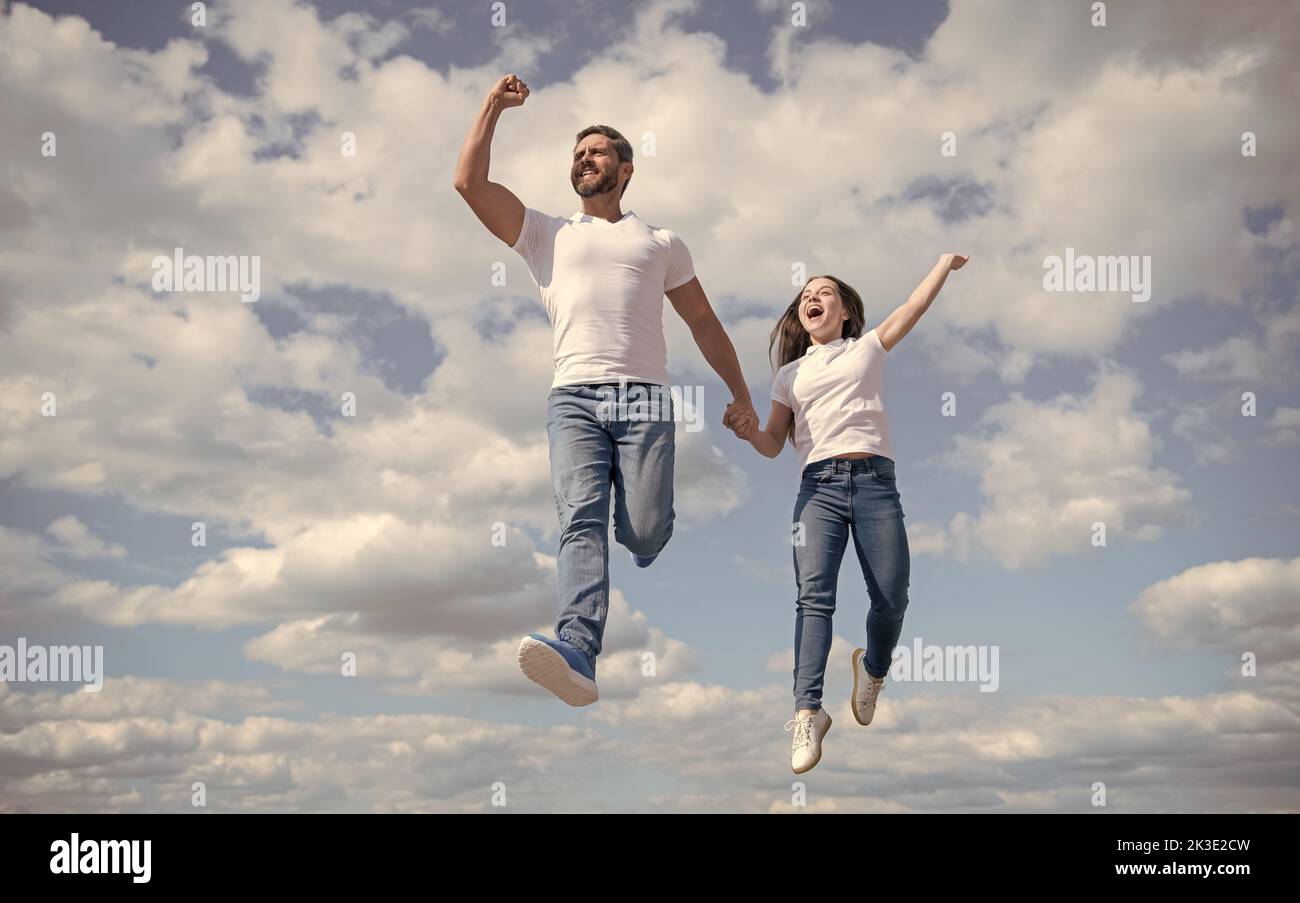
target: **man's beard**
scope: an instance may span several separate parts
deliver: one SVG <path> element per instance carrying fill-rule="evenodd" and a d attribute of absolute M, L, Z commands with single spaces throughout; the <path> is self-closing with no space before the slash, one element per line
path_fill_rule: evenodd
<path fill-rule="evenodd" d="M 584 198 L 592 197 L 612 190 L 616 185 L 616 180 L 613 175 L 598 171 L 598 179 L 584 184 L 581 175 L 573 181 L 574 190 Z"/>

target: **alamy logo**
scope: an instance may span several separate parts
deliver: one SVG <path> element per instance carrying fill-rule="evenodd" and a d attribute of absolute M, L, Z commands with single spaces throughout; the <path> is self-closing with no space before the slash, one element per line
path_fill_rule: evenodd
<path fill-rule="evenodd" d="M 101 840 L 79 840 L 79 834 L 73 833 L 70 840 L 57 840 L 51 844 L 50 872 L 54 874 L 133 874 L 133 883 L 149 883 L 151 876 L 151 841 Z"/>
<path fill-rule="evenodd" d="M 84 683 L 83 691 L 99 692 L 103 684 L 103 646 L 58 646 L 28 645 L 24 637 L 19 637 L 16 646 L 0 645 L 0 682 L 67 682 Z"/>
<path fill-rule="evenodd" d="M 1064 259 L 1057 255 L 1047 256 L 1043 262 L 1044 273 L 1043 287 L 1046 291 L 1063 292 L 1129 292 L 1133 302 L 1147 302 L 1151 296 L 1151 256 L 1105 256 L 1075 255 L 1073 247 L 1067 247 Z"/>
<path fill-rule="evenodd" d="M 243 302 L 256 302 L 260 297 L 260 256 L 185 256 L 183 248 L 177 247 L 171 257 L 160 255 L 152 259 L 153 274 L 152 285 L 155 292 L 216 292 L 239 291 Z"/>
<path fill-rule="evenodd" d="M 952 646 L 924 645 L 920 637 L 914 639 L 912 647 L 896 646 L 892 654 L 893 661 L 889 673 L 893 680 L 901 682 L 979 682 L 981 692 L 995 692 L 1000 684 L 998 646 Z"/>

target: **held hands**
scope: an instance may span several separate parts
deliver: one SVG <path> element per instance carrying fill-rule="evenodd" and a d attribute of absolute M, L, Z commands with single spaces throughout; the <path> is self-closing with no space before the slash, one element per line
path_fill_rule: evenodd
<path fill-rule="evenodd" d="M 489 93 L 489 99 L 495 99 L 502 108 L 517 107 L 524 103 L 530 92 L 527 85 L 514 74 L 507 74 L 497 81 Z"/>
<path fill-rule="evenodd" d="M 734 432 L 739 439 L 748 441 L 757 433 L 759 423 L 757 415 L 750 402 L 746 401 L 734 401 L 726 406 L 723 421 L 723 425 Z"/>

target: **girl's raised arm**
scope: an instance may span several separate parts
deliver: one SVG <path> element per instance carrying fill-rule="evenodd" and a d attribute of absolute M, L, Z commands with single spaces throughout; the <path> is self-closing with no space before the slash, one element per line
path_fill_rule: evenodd
<path fill-rule="evenodd" d="M 970 257 L 950 253 L 942 256 L 931 271 L 922 281 L 905 302 L 893 311 L 876 330 L 882 346 L 889 352 L 912 329 L 929 307 L 941 289 L 949 272 L 961 268 Z"/>

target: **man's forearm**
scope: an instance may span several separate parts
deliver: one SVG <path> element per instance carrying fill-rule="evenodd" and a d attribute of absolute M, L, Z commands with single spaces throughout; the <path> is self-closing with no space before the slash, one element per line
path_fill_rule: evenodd
<path fill-rule="evenodd" d="M 461 188 L 473 183 L 482 183 L 488 180 L 491 144 L 496 124 L 503 108 L 496 96 L 491 95 L 486 98 L 463 143 L 456 167 L 455 182 L 457 188 Z"/>
<path fill-rule="evenodd" d="M 708 363 L 727 386 L 735 400 L 749 402 L 750 396 L 734 347 L 717 317 L 714 314 L 692 328 L 692 334 L 697 345 Z"/>

